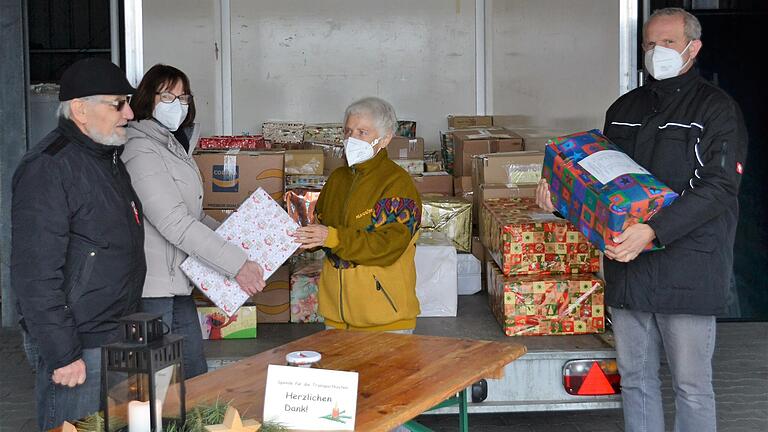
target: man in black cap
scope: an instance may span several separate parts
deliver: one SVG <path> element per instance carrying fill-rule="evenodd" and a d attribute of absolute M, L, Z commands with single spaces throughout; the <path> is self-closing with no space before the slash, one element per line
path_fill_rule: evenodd
<path fill-rule="evenodd" d="M 119 338 L 118 318 L 133 312 L 140 298 L 146 270 L 141 207 L 120 157 L 126 138 L 125 124 L 134 117 L 126 97 L 134 92 L 123 71 L 107 60 L 89 58 L 75 63 L 66 70 L 60 82 L 59 126 L 25 154 L 13 177 L 11 278 L 18 305 L 28 358 L 36 370 L 36 396 L 39 427 L 44 430 L 59 426 L 66 420 L 76 420 L 98 411 L 100 407 L 101 360 L 100 347 Z"/>

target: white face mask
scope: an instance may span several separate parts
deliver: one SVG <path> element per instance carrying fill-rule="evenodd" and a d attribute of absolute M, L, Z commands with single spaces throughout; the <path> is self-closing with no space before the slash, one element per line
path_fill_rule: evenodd
<path fill-rule="evenodd" d="M 152 116 L 171 131 L 176 131 L 187 116 L 188 109 L 188 105 L 182 105 L 178 99 L 177 99 L 170 103 L 159 102 L 155 107 Z"/>
<path fill-rule="evenodd" d="M 644 61 L 645 67 L 649 74 L 659 81 L 677 76 L 684 67 L 690 62 L 691 58 L 683 64 L 682 55 L 686 51 L 693 41 L 690 41 L 681 53 L 671 48 L 657 46 L 650 50 L 646 51 Z"/>
<path fill-rule="evenodd" d="M 373 147 L 378 144 L 379 140 L 378 138 L 371 143 L 353 137 L 349 137 L 344 140 L 344 149 L 348 165 L 352 166 L 369 160 L 375 156 L 374 148 Z"/>

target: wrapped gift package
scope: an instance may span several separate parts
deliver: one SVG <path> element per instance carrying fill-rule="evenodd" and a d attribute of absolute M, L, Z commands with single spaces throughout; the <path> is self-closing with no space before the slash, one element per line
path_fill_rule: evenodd
<path fill-rule="evenodd" d="M 481 280 L 482 266 L 480 260 L 470 253 L 459 253 L 457 256 L 457 265 L 458 295 L 470 295 L 481 291 L 482 287 L 482 278 Z"/>
<path fill-rule="evenodd" d="M 453 244 L 455 248 L 461 251 L 467 252 L 471 251 L 472 207 L 471 202 L 457 197 L 423 197 L 422 204 L 421 232 L 439 232 L 445 234 Z"/>
<path fill-rule="evenodd" d="M 424 163 L 423 159 L 393 159 L 393 161 L 407 172 L 412 175 L 420 175 L 424 173 Z"/>
<path fill-rule="evenodd" d="M 286 175 L 322 175 L 324 168 L 324 152 L 319 149 L 304 149 L 300 150 L 285 150 L 285 164 L 284 169 Z"/>
<path fill-rule="evenodd" d="M 219 308 L 214 306 L 198 306 L 197 311 L 202 333 L 203 339 L 208 340 L 235 339 L 254 339 L 257 335 L 257 312 L 255 306 L 241 306 L 234 314 L 229 315 Z"/>
<path fill-rule="evenodd" d="M 315 216 L 314 212 L 317 201 L 320 195 L 320 189 L 297 188 L 293 188 L 287 190 L 284 196 L 285 205 L 288 215 L 297 223 L 302 226 L 306 226 L 315 223 Z"/>
<path fill-rule="evenodd" d="M 480 214 L 480 228 L 481 240 L 505 275 L 518 275 L 572 273 L 594 273 L 599 271 L 599 253 L 572 224 L 540 209 L 532 198 L 513 198 L 511 199 L 491 199 L 484 201 Z"/>
<path fill-rule="evenodd" d="M 453 196 L 453 177 L 446 172 L 426 172 L 422 175 L 418 176 L 411 176 L 416 186 L 417 191 L 424 197 L 429 196 Z"/>
<path fill-rule="evenodd" d="M 507 336 L 564 335 L 572 335 L 602 333 L 605 329 L 604 281 L 592 274 L 564 275 L 543 275 L 516 277 L 505 277 L 493 262 L 487 262 L 488 297 L 491 310 Z"/>
<path fill-rule="evenodd" d="M 284 188 L 284 152 L 258 152 L 232 150 L 228 151 L 212 151 L 196 152 L 194 156 L 203 180 L 203 208 L 235 209 L 259 188 L 264 190 L 277 200 L 282 200 Z"/>
<path fill-rule="evenodd" d="M 343 141 L 343 125 L 340 123 L 320 123 L 318 124 L 306 124 L 304 127 L 304 141 L 322 143 L 341 145 Z"/>
<path fill-rule="evenodd" d="M 399 120 L 398 123 L 397 130 L 395 134 L 397 136 L 403 137 L 412 138 L 416 137 L 416 128 L 417 124 L 416 121 L 406 120 Z"/>
<path fill-rule="evenodd" d="M 290 321 L 293 323 L 300 323 L 323 322 L 324 318 L 317 313 L 318 305 L 318 283 L 323 263 L 322 259 L 318 260 L 304 260 L 298 261 L 293 265 L 290 280 Z"/>
<path fill-rule="evenodd" d="M 325 184 L 327 180 L 327 176 L 321 175 L 286 175 L 285 183 L 286 185 L 286 189 L 299 187 L 300 188 L 306 188 L 308 187 L 321 189 Z"/>
<path fill-rule="evenodd" d="M 290 276 L 290 270 L 288 264 L 282 266 L 267 279 L 265 288 L 260 292 L 250 297 L 246 304 L 255 306 L 258 314 L 258 319 L 260 323 L 286 323 L 290 321 L 290 296 L 289 292 Z"/>
<path fill-rule="evenodd" d="M 453 175 L 454 163 L 454 149 L 452 133 L 450 132 L 440 131 L 441 149 L 441 154 L 444 166 L 444 168 L 449 174 Z"/>
<path fill-rule="evenodd" d="M 234 149 L 261 150 L 271 148 L 271 143 L 265 140 L 262 135 L 250 135 L 248 136 L 221 136 L 201 137 L 198 141 L 196 148 L 201 150 L 210 149 Z"/>
<path fill-rule="evenodd" d="M 423 138 L 409 138 L 394 136 L 386 148 L 388 157 L 391 159 L 410 159 L 414 160 L 419 159 L 424 160 L 424 142 Z"/>
<path fill-rule="evenodd" d="M 299 226 L 263 189 L 259 188 L 239 208 L 216 229 L 216 233 L 228 241 L 241 247 L 247 254 L 249 260 L 259 263 L 263 269 L 266 280 L 300 247 L 291 235 Z M 182 269 L 196 287 L 229 316 L 248 300 L 248 294 L 243 291 L 235 279 L 231 279 L 210 268 L 202 261 L 190 255 L 181 265 Z"/>
<path fill-rule="evenodd" d="M 437 317 L 456 316 L 458 300 L 457 295 L 457 253 L 451 241 L 442 233 L 428 232 L 423 232 L 416 244 L 415 260 L 416 272 L 416 293 L 419 300 L 421 312 L 419 317 Z"/>
<path fill-rule="evenodd" d="M 595 129 L 561 137 L 546 145 L 543 176 L 549 183 L 554 206 L 562 216 L 571 221 L 599 249 L 604 250 L 606 245 L 614 245 L 612 239 L 632 224 L 646 222 L 662 208 L 672 203 L 678 195 L 635 162 Z M 654 249 L 651 242 L 645 250 Z"/>
<path fill-rule="evenodd" d="M 304 122 L 286 121 L 265 121 L 262 125 L 262 133 L 265 139 L 270 140 L 276 143 L 300 143 L 304 141 Z"/>

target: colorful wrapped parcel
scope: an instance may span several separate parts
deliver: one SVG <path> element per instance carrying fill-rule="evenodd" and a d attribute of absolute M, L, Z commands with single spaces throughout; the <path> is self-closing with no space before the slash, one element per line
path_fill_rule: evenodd
<path fill-rule="evenodd" d="M 485 200 L 480 212 L 480 230 L 482 243 L 487 247 L 494 260 L 500 267 L 504 275 L 516 275 L 592 273 L 599 271 L 599 253 L 575 227 L 567 221 L 541 210 L 532 198 L 499 198 Z"/>
<path fill-rule="evenodd" d="M 599 249 L 604 250 L 606 245 L 613 245 L 612 239 L 632 224 L 646 222 L 662 208 L 670 204 L 678 195 L 635 162 L 595 129 L 557 138 L 547 144 L 542 175 L 549 183 L 554 206 L 561 215 L 570 221 Z M 654 248 L 650 243 L 645 250 Z"/>
<path fill-rule="evenodd" d="M 471 251 L 472 219 L 472 203 L 460 197 L 422 197 L 422 209 L 421 230 L 424 232 L 436 231 L 445 234 L 458 250 L 466 252 Z"/>
<path fill-rule="evenodd" d="M 290 278 L 290 319 L 292 323 L 324 322 L 323 317 L 317 314 L 318 302 L 318 285 L 323 263 L 323 260 L 302 260 L 294 264 Z"/>
<path fill-rule="evenodd" d="M 488 297 L 491 310 L 507 336 L 560 335 L 571 335 L 601 333 L 605 331 L 604 281 L 592 274 L 560 275 L 543 275 L 516 277 L 504 277 L 494 263 L 488 261 Z"/>
<path fill-rule="evenodd" d="M 314 213 L 316 204 L 321 192 L 320 189 L 302 188 L 294 188 L 286 191 L 284 197 L 285 205 L 288 215 L 301 226 L 306 226 L 315 223 L 315 217 Z"/>

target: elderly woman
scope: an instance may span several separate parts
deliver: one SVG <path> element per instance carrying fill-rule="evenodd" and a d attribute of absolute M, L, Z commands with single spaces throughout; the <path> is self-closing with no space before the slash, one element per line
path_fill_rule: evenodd
<path fill-rule="evenodd" d="M 416 275 L 414 259 L 416 238 L 421 216 L 421 201 L 412 179 L 404 170 L 388 158 L 386 148 L 392 138 L 397 126 L 395 111 L 389 103 L 378 98 L 368 97 L 351 104 L 345 111 L 344 144 L 348 167 L 337 168 L 329 178 L 319 197 L 316 209 L 318 224 L 300 228 L 295 235 L 304 248 L 324 247 L 326 256 L 319 284 L 319 311 L 328 327 L 359 330 L 413 332 L 420 309 L 415 292 Z"/>

